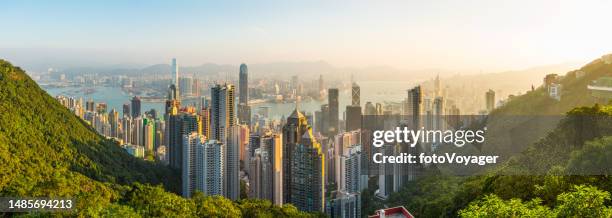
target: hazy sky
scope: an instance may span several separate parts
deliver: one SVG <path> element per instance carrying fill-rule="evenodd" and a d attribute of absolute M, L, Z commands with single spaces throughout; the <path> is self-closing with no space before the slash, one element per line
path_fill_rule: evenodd
<path fill-rule="evenodd" d="M 172 57 L 177 57 L 183 65 L 195 65 L 210 62 L 223 64 L 260 63 L 283 61 L 309 61 L 324 60 L 339 67 L 354 66 L 386 65 L 406 69 L 436 68 L 457 69 L 504 70 L 571 61 L 588 61 L 612 51 L 612 1 L 407 1 L 252 1 L 222 1 L 216 2 L 194 1 L 38 1 L 10 0 L 1 2 L 0 57 L 25 62 L 47 61 L 112 64 L 125 63 L 150 64 L 167 62 Z"/>

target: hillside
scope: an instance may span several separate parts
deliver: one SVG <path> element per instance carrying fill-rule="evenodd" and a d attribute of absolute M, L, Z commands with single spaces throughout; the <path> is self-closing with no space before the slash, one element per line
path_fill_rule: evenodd
<path fill-rule="evenodd" d="M 64 196 L 99 195 L 108 198 L 114 194 L 104 183 L 129 184 L 135 182 L 155 184 L 163 184 L 170 189 L 177 187 L 173 180 L 163 180 L 163 178 L 171 178 L 177 175 L 165 167 L 134 158 L 128 154 L 115 143 L 100 136 L 84 122 L 73 114 L 45 92 L 18 67 L 14 67 L 8 62 L 0 60 L 0 164 L 0 195 L 5 196 L 45 196 L 49 195 Z"/>
<path fill-rule="evenodd" d="M 59 213 L 59 215 L 94 217 L 100 216 L 113 217 L 195 217 L 228 216 L 232 217 L 249 216 L 288 217 L 311 216 L 290 205 L 278 207 L 266 201 L 246 200 L 235 202 L 219 197 L 204 196 L 200 194 L 191 199 L 185 199 L 166 190 L 178 190 L 178 174 L 164 166 L 134 158 L 112 141 L 105 139 L 45 92 L 29 77 L 20 69 L 0 59 L 0 196 L 39 197 L 75 197 L 76 207 L 72 212 Z"/>
<path fill-rule="evenodd" d="M 415 216 L 432 217 L 453 217 L 457 216 L 468 217 L 558 217 L 606 217 L 612 216 L 612 208 L 609 200 L 612 189 L 612 183 L 610 166 L 612 158 L 612 106 L 595 105 L 591 107 L 581 107 L 573 109 L 564 115 L 558 124 L 545 137 L 530 145 L 522 152 L 483 175 L 462 177 L 445 175 L 430 167 L 425 175 L 407 184 L 398 193 L 393 193 L 387 201 L 377 203 L 381 205 L 405 205 Z M 366 207 L 365 213 L 373 211 L 376 207 Z M 580 202 L 590 202 L 585 205 Z"/>
<path fill-rule="evenodd" d="M 543 87 L 516 97 L 505 105 L 494 110 L 486 120 L 487 131 L 486 142 L 480 150 L 468 146 L 452 150 L 454 152 L 469 150 L 472 155 L 481 153 L 499 155 L 504 158 L 501 163 L 476 176 L 456 176 L 445 174 L 439 168 L 429 168 L 423 176 L 407 184 L 398 192 L 393 194 L 386 201 L 380 202 L 369 199 L 364 194 L 364 199 L 374 202 L 370 205 L 405 205 L 415 216 L 432 217 L 568 217 L 609 217 L 612 213 L 611 200 L 612 185 L 610 165 L 612 146 L 612 104 L 596 104 L 596 99 L 592 98 L 586 87 L 591 81 L 603 76 L 612 75 L 612 65 L 598 59 L 577 70 L 568 72 L 559 82 L 564 86 L 561 101 L 557 101 L 549 97 Z M 377 206 L 364 206 L 364 214 L 373 211 Z M 584 72 L 583 76 L 575 76 L 578 71 Z"/>
<path fill-rule="evenodd" d="M 591 106 L 598 102 L 592 97 L 587 87 L 588 84 L 600 77 L 612 75 L 612 64 L 606 62 L 601 59 L 597 59 L 575 71 L 568 72 L 558 81 L 562 86 L 562 91 L 561 100 L 558 101 L 548 96 L 548 93 L 545 87 L 539 87 L 532 91 L 514 98 L 501 107 L 495 109 L 489 116 L 486 123 L 488 129 L 486 142 L 482 147 L 483 152 L 494 153 L 508 157 L 522 151 L 529 145 L 538 140 L 555 127 L 564 114 L 576 107 Z"/>

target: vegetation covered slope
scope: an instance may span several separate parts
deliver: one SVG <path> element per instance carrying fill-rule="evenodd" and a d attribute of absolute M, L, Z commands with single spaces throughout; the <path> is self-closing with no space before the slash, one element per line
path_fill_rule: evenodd
<path fill-rule="evenodd" d="M 474 217 L 516 217 L 527 216 L 544 217 L 557 216 L 584 217 L 584 213 L 593 214 L 588 211 L 604 211 L 605 215 L 595 213 L 595 217 L 610 217 L 610 194 L 612 190 L 612 171 L 609 167 L 612 163 L 612 106 L 602 106 L 596 105 L 592 107 L 582 107 L 571 110 L 560 122 L 558 126 L 545 137 L 530 146 L 526 150 L 485 175 L 464 177 L 443 175 L 433 169 L 424 176 L 406 185 L 398 192 L 391 195 L 388 200 L 379 203 L 390 206 L 403 205 L 416 216 L 433 217 L 453 217 L 457 216 Z M 366 213 L 371 213 L 374 208 L 366 208 Z M 582 200 L 593 204 L 578 204 Z M 571 198 L 582 199 L 578 201 L 572 201 Z M 559 214 L 571 214 L 563 216 Z"/>
<path fill-rule="evenodd" d="M 559 101 L 549 97 L 547 88 L 542 86 L 523 95 L 517 96 L 510 100 L 504 105 L 496 109 L 488 116 L 486 124 L 488 130 L 485 144 L 481 147 L 484 153 L 496 153 L 503 157 L 508 157 L 525 150 L 527 146 L 532 144 L 544 136 L 550 131 L 554 129 L 565 113 L 577 107 L 588 106 L 593 106 L 598 100 L 592 97 L 587 87 L 592 81 L 604 76 L 612 76 L 612 64 L 606 62 L 600 58 L 595 60 L 579 69 L 567 73 L 558 81 L 562 88 L 561 100 Z"/>
<path fill-rule="evenodd" d="M 612 104 L 597 105 L 586 87 L 591 81 L 603 76 L 612 76 L 612 65 L 599 58 L 578 70 L 569 72 L 560 82 L 564 89 L 561 102 L 550 98 L 544 88 L 539 88 L 524 95 L 518 96 L 503 106 L 493 111 L 486 124 L 488 129 L 499 132 L 487 132 L 486 143 L 483 148 L 483 153 L 492 153 L 507 156 L 504 164 L 493 169 L 486 175 L 463 177 L 444 175 L 434 169 L 426 171 L 426 175 L 406 184 L 399 192 L 393 194 L 385 201 L 377 201 L 367 195 L 370 189 L 366 191 L 363 199 L 376 207 L 365 205 L 362 213 L 371 214 L 373 210 L 383 205 L 393 206 L 403 205 L 416 216 L 431 217 L 519 217 L 523 216 L 540 217 L 607 217 L 611 216 L 612 169 L 604 166 L 612 166 Z M 578 71 L 584 72 L 583 76 L 575 76 Z"/>
<path fill-rule="evenodd" d="M 0 196 L 31 197 L 41 196 L 54 197 L 76 197 L 76 209 L 59 215 L 66 215 L 122 217 L 202 217 L 277 216 L 284 217 L 309 216 L 292 206 L 277 207 L 266 201 L 248 200 L 233 202 L 221 197 L 206 197 L 200 194 L 192 199 L 186 199 L 165 190 L 177 190 L 178 174 L 163 166 L 134 158 L 128 154 L 114 142 L 101 136 L 45 92 L 22 70 L 0 59 Z"/>
<path fill-rule="evenodd" d="M 97 181 L 124 184 L 135 182 L 162 184 L 162 179 L 174 176 L 168 168 L 133 158 L 115 143 L 99 135 L 90 127 L 45 92 L 29 77 L 20 68 L 11 66 L 8 62 L 0 60 L 0 162 L 0 189 L 4 195 L 31 193 L 45 193 L 61 185 L 64 178 L 85 176 Z M 170 188 L 176 184 L 165 184 Z M 82 190 L 76 186 L 76 190 Z"/>

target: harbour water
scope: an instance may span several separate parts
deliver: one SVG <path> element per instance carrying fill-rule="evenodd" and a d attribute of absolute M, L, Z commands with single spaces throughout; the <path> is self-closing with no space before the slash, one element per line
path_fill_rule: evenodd
<path fill-rule="evenodd" d="M 49 87 L 44 89 L 52 96 L 62 95 L 70 97 L 83 98 L 83 101 L 92 100 L 96 102 L 103 102 L 107 104 L 109 110 L 114 108 L 122 115 L 122 105 L 126 103 L 129 104 L 132 97 L 129 93 L 124 92 L 120 87 L 110 87 L 100 86 L 98 87 Z M 406 96 L 406 90 L 414 86 L 414 82 L 402 81 L 359 81 L 361 92 L 361 106 L 363 107 L 366 102 L 398 102 L 403 100 Z M 287 103 L 268 102 L 251 105 L 253 114 L 257 112 L 259 107 L 268 107 L 271 119 L 279 119 L 284 116 L 285 117 L 291 114 L 295 107 L 295 103 Z M 300 102 L 299 106 L 300 110 L 309 113 L 314 113 L 314 111 L 319 110 L 321 105 L 327 103 L 327 101 L 310 100 Z M 339 103 L 339 116 L 342 116 L 346 105 L 351 104 L 351 91 L 348 87 L 340 90 Z M 154 108 L 159 115 L 164 112 L 164 102 L 149 102 L 143 101 L 141 107 L 143 112 Z M 182 102 L 183 105 L 195 104 L 195 100 L 187 100 Z M 94 92 L 87 92 L 88 89 Z"/>

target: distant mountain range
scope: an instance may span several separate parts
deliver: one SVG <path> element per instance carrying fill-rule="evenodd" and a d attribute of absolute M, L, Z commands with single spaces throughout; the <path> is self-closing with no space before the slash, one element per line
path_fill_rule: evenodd
<path fill-rule="evenodd" d="M 574 68 L 579 64 L 567 63 L 534 67 L 529 69 L 492 73 L 464 72 L 436 68 L 413 70 L 404 70 L 387 66 L 374 66 L 359 68 L 347 68 L 337 67 L 325 61 L 306 61 L 304 62 L 280 62 L 257 64 L 248 64 L 250 74 L 251 78 L 275 78 L 288 79 L 297 74 L 300 79 L 308 80 L 317 79 L 319 75 L 323 75 L 326 81 L 335 80 L 344 80 L 348 81 L 352 76 L 355 80 L 390 81 L 417 81 L 431 78 L 437 75 L 444 77 L 456 77 L 468 78 L 472 76 L 482 77 L 486 75 L 492 79 L 513 77 L 514 78 L 528 78 L 531 82 L 534 77 L 538 78 L 550 72 L 564 72 Z M 151 75 L 151 74 L 168 75 L 171 71 L 169 64 L 158 64 L 147 66 L 139 66 L 131 64 L 121 64 L 98 67 L 83 67 L 57 68 L 58 72 L 64 73 L 68 75 L 83 74 L 87 73 L 113 75 L 113 74 L 136 75 L 142 74 Z M 220 78 L 227 78 L 234 79 L 238 76 L 239 65 L 207 63 L 197 66 L 178 66 L 181 74 L 189 76 L 193 75 L 202 76 L 216 76 Z"/>

